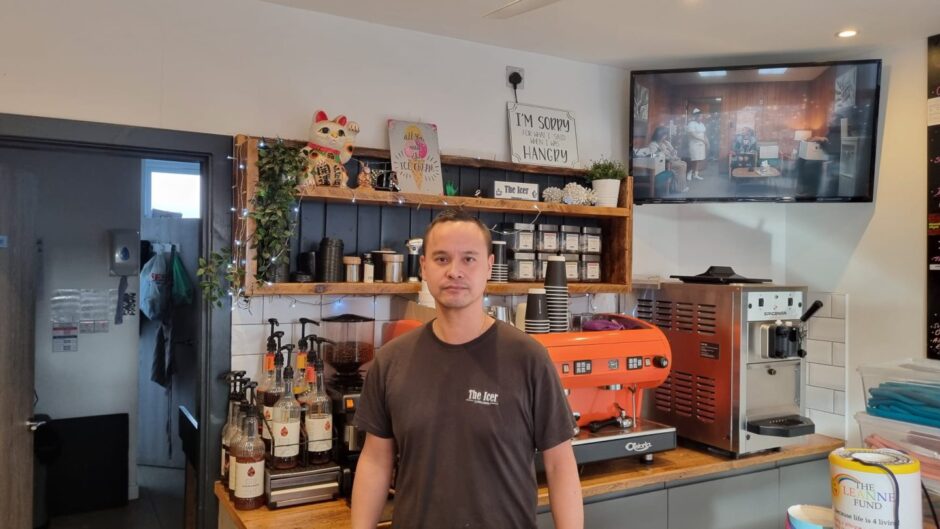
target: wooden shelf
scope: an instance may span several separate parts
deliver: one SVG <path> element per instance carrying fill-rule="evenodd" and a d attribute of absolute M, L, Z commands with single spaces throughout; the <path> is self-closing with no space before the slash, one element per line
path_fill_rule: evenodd
<path fill-rule="evenodd" d="M 395 294 L 417 294 L 420 290 L 420 283 L 354 283 L 336 282 L 334 283 L 280 283 L 256 286 L 253 291 L 254 295 L 372 295 Z M 606 283 L 569 283 L 569 293 L 574 294 L 597 293 L 623 293 L 631 291 L 629 285 Z M 526 294 L 530 288 L 542 288 L 544 284 L 535 282 L 518 282 L 514 283 L 487 283 L 486 293 L 492 295 L 513 295 Z"/>
<path fill-rule="evenodd" d="M 619 293 L 630 292 L 632 273 L 633 179 L 629 177 L 622 182 L 618 207 L 574 206 L 552 203 L 468 197 L 454 197 L 326 187 L 313 188 L 302 196 L 302 200 L 351 204 L 355 198 L 355 205 L 437 209 L 456 207 L 482 212 L 522 214 L 543 214 L 552 216 L 594 218 L 603 230 L 603 251 L 601 261 L 604 283 L 571 283 L 568 291 L 574 294 L 614 292 Z M 326 294 L 351 295 L 416 294 L 419 290 L 418 284 L 350 283 L 285 283 L 269 285 L 256 283 L 254 276 L 256 265 L 254 248 L 247 244 L 241 257 L 246 261 L 245 291 L 250 295 L 319 295 Z M 234 204 L 236 211 L 249 210 L 258 180 L 257 162 L 259 138 L 239 134 L 235 139 L 236 165 L 236 180 L 239 190 Z M 582 178 L 587 172 L 582 170 L 536 166 L 464 157 L 441 155 L 443 165 Z M 487 292 L 494 295 L 526 294 L 528 289 L 542 286 L 538 283 L 488 284 Z M 249 217 L 237 216 L 235 232 L 249 240 L 255 228 L 254 220 Z M 358 157 L 389 159 L 389 151 L 381 149 L 355 148 Z M 289 144 L 302 146 L 305 142 L 285 140 Z"/>
<path fill-rule="evenodd" d="M 631 209 L 591 206 L 577 206 L 555 203 L 452 196 L 445 196 L 414 193 L 405 193 L 332 187 L 316 187 L 302 195 L 303 199 L 318 200 L 327 202 L 350 203 L 373 205 L 425 206 L 431 208 L 459 207 L 479 211 L 510 213 L 535 213 L 539 211 L 545 214 L 601 218 L 625 218 L 631 215 Z"/>
<path fill-rule="evenodd" d="M 602 293 L 628 293 L 631 289 L 630 285 L 611 283 L 569 283 L 568 288 L 569 294 Z M 543 283 L 533 282 L 519 282 L 515 283 L 487 283 L 486 293 L 493 295 L 504 295 L 527 294 L 530 288 L 544 288 Z"/>

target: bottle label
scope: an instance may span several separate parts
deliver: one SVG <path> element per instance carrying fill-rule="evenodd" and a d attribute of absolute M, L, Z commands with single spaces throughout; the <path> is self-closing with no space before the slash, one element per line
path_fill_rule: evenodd
<path fill-rule="evenodd" d="M 274 426 L 272 422 L 273 412 L 273 407 L 263 406 L 263 412 L 264 420 L 262 426 L 262 435 L 263 439 L 271 440 L 271 433 L 269 430 L 269 425 L 272 430 Z"/>
<path fill-rule="evenodd" d="M 229 456 L 229 475 L 228 486 L 230 490 L 236 490 L 237 482 L 237 463 L 236 458 L 233 454 Z"/>
<path fill-rule="evenodd" d="M 274 445 L 274 457 L 289 457 L 299 455 L 300 427 L 300 421 L 295 422 L 272 422 L 272 430 L 275 434 Z"/>
<path fill-rule="evenodd" d="M 363 282 L 370 283 L 374 282 L 374 265 L 370 264 L 365 264 L 367 265 L 363 265 Z"/>
<path fill-rule="evenodd" d="M 322 417 L 307 417 L 305 426 L 308 439 L 308 451 L 313 452 L 325 452 L 332 449 L 332 423 L 331 416 L 326 416 Z"/>
<path fill-rule="evenodd" d="M 249 499 L 258 497 L 264 495 L 264 460 L 256 462 L 248 463 L 236 463 L 236 481 L 235 496 L 238 498 Z"/>
<path fill-rule="evenodd" d="M 275 368 L 275 354 L 266 353 L 264 357 L 264 371 L 273 371 Z"/>
<path fill-rule="evenodd" d="M 220 469 L 221 467 L 221 476 L 225 476 L 229 470 L 228 450 L 223 444 L 221 451 L 221 461 L 220 459 L 221 464 Z"/>

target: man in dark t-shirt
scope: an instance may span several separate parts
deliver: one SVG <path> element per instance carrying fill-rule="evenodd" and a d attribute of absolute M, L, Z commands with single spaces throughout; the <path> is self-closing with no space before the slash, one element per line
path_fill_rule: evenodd
<path fill-rule="evenodd" d="M 368 434 L 358 463 L 352 501 L 353 529 L 374 529 L 383 508 L 395 457 L 399 456 L 393 528 L 434 528 L 534 529 L 537 498 L 534 458 L 536 449 L 542 452 L 555 528 L 582 529 L 583 511 L 579 479 L 570 442 L 575 425 L 556 371 L 543 346 L 514 327 L 485 316 L 482 297 L 493 261 L 489 232 L 476 218 L 448 210 L 437 217 L 425 232 L 421 271 L 438 306 L 437 319 L 382 346 L 367 376 L 354 423 Z"/>

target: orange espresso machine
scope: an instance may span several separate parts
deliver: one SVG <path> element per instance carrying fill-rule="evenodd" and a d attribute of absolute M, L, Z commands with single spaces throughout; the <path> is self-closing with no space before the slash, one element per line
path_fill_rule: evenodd
<path fill-rule="evenodd" d="M 676 448 L 676 429 L 641 417 L 643 390 L 657 387 L 664 382 L 670 373 L 672 358 L 668 339 L 659 328 L 642 320 L 619 314 L 599 314 L 594 317 L 617 322 L 624 330 L 535 334 L 529 335 L 545 346 L 558 372 L 579 428 L 572 440 L 576 459 L 579 464 L 631 456 L 641 456 L 645 462 L 652 462 L 654 453 Z M 387 324 L 384 330 L 384 342 L 421 326 L 421 322 L 414 320 L 400 320 Z"/>
<path fill-rule="evenodd" d="M 659 387 L 669 375 L 672 361 L 670 345 L 663 331 L 651 324 L 622 314 L 601 314 L 594 317 L 619 323 L 623 330 L 536 334 L 530 335 L 545 346 L 557 370 L 579 428 L 572 441 L 577 462 L 580 464 L 629 456 L 641 456 L 646 462 L 652 462 L 654 453 L 676 448 L 676 429 L 641 417 L 643 390 Z"/>

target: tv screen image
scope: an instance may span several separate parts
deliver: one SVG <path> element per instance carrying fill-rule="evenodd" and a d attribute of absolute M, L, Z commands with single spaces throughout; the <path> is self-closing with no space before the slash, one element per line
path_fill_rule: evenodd
<path fill-rule="evenodd" d="M 630 167 L 634 180 L 634 197 L 637 204 L 707 201 L 871 202 L 873 195 L 881 65 L 880 59 L 823 63 L 648 71 L 631 72 L 631 114 L 632 148 Z"/>

